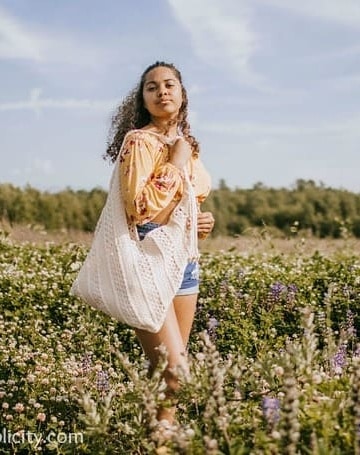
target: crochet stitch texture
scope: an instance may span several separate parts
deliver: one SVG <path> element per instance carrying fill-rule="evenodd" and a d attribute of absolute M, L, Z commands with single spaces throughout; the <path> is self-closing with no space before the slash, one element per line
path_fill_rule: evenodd
<path fill-rule="evenodd" d="M 163 324 L 169 307 L 181 284 L 184 270 L 188 262 L 198 258 L 197 231 L 197 210 L 194 192 L 186 172 L 182 198 L 172 214 L 167 224 L 153 230 L 147 234 L 143 241 L 139 240 L 134 225 L 129 228 L 120 185 L 119 170 L 120 152 L 111 177 L 108 195 L 94 233 L 94 238 L 89 252 L 71 288 L 71 294 L 79 297 L 91 306 L 130 326 L 152 332 L 158 332 Z"/>

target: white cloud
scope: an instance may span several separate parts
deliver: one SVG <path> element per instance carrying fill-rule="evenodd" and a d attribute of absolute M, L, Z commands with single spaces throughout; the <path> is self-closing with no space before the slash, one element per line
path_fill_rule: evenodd
<path fill-rule="evenodd" d="M 43 26 L 40 27 L 28 24 L 14 17 L 2 8 L 0 8 L 0 59 L 13 59 L 28 60 L 43 66 L 54 63 L 63 64 L 70 64 L 76 67 L 82 67 L 95 69 L 101 67 L 104 62 L 110 59 L 112 50 L 100 49 L 94 42 L 89 42 L 89 37 L 85 38 L 89 44 L 83 45 L 84 38 L 71 34 L 47 29 Z"/>
<path fill-rule="evenodd" d="M 299 1 L 295 0 L 258 0 L 259 3 L 265 5 L 270 5 L 286 9 L 294 13 L 326 20 L 357 27 L 360 23 L 360 4 L 359 0 L 303 0 Z"/>
<path fill-rule="evenodd" d="M 99 100 L 77 99 L 70 99 L 72 98 L 64 99 L 40 98 L 41 93 L 41 89 L 37 88 L 31 90 L 30 95 L 28 100 L 10 102 L 6 103 L 0 103 L 0 111 L 30 110 L 34 111 L 35 113 L 39 114 L 42 109 L 87 109 L 101 111 L 108 111 L 116 105 L 117 100 Z"/>
<path fill-rule="evenodd" d="M 223 65 L 231 71 L 236 71 L 236 75 L 243 84 L 262 86 L 262 81 L 260 75 L 256 74 L 251 65 L 251 60 L 259 45 L 259 39 L 251 25 L 251 11 L 247 0 L 228 1 L 220 0 L 168 0 L 177 19 L 190 35 L 194 48 L 194 52 L 209 65 L 217 66 Z"/>
<path fill-rule="evenodd" d="M 5 59 L 27 59 L 37 61 L 42 60 L 42 47 L 39 38 L 28 30 L 14 18 L 9 15 L 4 9 L 0 9 L 0 58 Z"/>

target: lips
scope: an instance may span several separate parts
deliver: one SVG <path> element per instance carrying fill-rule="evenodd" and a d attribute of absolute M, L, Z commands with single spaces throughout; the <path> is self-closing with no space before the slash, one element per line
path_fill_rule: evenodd
<path fill-rule="evenodd" d="M 168 99 L 162 99 L 164 100 L 160 100 L 159 99 L 158 104 L 166 104 L 172 101 Z"/>

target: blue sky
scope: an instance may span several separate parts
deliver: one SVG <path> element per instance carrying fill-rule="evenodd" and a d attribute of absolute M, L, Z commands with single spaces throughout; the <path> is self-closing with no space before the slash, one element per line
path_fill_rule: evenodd
<path fill-rule="evenodd" d="M 46 0 L 0 0 L 0 148 L 1 152 L 0 183 L 9 182 L 19 186 L 28 184 L 43 190 L 57 191 L 66 187 L 90 189 L 99 186 L 107 189 L 112 167 L 100 157 L 105 149 L 111 115 L 119 102 L 136 84 L 143 69 L 158 59 L 175 63 L 182 72 L 188 92 L 192 130 L 201 143 L 203 160 L 212 175 L 214 188 L 222 177 L 230 187 L 249 188 L 259 181 L 270 187 L 291 187 L 298 178 L 311 179 L 329 186 L 360 192 L 360 0 L 63 0 L 58 2 Z"/>

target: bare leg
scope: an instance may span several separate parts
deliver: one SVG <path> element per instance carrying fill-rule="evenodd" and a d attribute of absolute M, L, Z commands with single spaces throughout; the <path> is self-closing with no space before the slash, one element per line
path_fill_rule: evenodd
<path fill-rule="evenodd" d="M 174 307 L 184 345 L 185 347 L 187 346 L 191 330 L 193 324 L 196 307 L 197 300 L 198 294 L 190 294 L 192 295 L 178 296 L 174 298 Z"/>
<path fill-rule="evenodd" d="M 186 348 L 194 317 L 197 295 L 193 295 L 176 297 L 170 307 L 164 323 L 159 332 L 153 333 L 138 329 L 135 330 L 137 336 L 147 357 L 149 358 L 152 370 L 156 367 L 158 361 L 159 353 L 157 348 L 163 343 L 167 351 L 167 355 L 168 365 L 164 374 L 165 380 L 168 386 L 170 397 L 178 389 L 179 385 L 174 369 L 181 367 L 186 372 L 188 372 L 188 364 L 185 356 Z M 159 409 L 157 418 L 160 420 L 164 419 L 172 423 L 174 419 L 175 407 Z"/>

